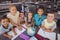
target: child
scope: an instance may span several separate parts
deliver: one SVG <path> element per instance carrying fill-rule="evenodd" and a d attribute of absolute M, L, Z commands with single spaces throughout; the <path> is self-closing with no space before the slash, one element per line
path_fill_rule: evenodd
<path fill-rule="evenodd" d="M 18 13 L 17 9 L 15 5 L 11 5 L 9 8 L 10 12 L 7 16 L 9 19 L 12 25 L 18 27 L 18 29 L 22 30 L 22 27 L 20 27 L 20 23 L 19 12 Z"/>
<path fill-rule="evenodd" d="M 20 21 L 25 21 L 26 23 L 26 19 L 27 19 L 22 11 L 21 13 L 20 11 Z"/>
<path fill-rule="evenodd" d="M 11 31 L 13 31 L 16 36 L 16 33 L 11 23 L 10 24 L 8 18 L 4 17 L 1 19 L 1 22 L 0 31 L 0 35 L 4 35 L 2 36 L 7 37 L 10 39 L 14 36 L 7 34 Z"/>
<path fill-rule="evenodd" d="M 29 21 L 31 25 L 34 25 L 33 17 L 33 13 L 31 12 L 29 12 L 27 18 L 27 24 Z"/>
<path fill-rule="evenodd" d="M 48 13 L 47 18 L 48 19 L 45 19 L 42 23 L 42 25 L 39 31 L 38 30 L 38 35 L 42 36 L 43 37 L 47 38 L 51 40 L 55 40 L 56 35 L 53 31 L 55 30 L 56 26 L 56 22 L 54 20 L 54 13 L 50 12 L 52 13 Z"/>
<path fill-rule="evenodd" d="M 39 7 L 37 10 L 37 14 L 34 15 L 34 20 L 35 26 L 38 26 L 36 27 L 41 26 L 42 21 L 46 18 L 46 15 L 42 14 L 44 13 L 44 8 L 43 7 Z"/>
<path fill-rule="evenodd" d="M 27 27 L 27 34 L 30 36 L 34 36 L 35 32 L 35 28 L 32 26 L 31 26 L 30 22 L 28 22 Z"/>

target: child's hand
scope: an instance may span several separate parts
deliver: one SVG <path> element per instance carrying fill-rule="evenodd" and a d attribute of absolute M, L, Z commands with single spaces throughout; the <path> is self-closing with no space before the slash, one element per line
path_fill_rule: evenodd
<path fill-rule="evenodd" d="M 8 38 L 11 39 L 12 39 L 12 36 L 10 34 Z"/>
<path fill-rule="evenodd" d="M 47 30 L 44 31 L 48 32 L 53 32 L 51 30 L 47 29 Z"/>
<path fill-rule="evenodd" d="M 22 30 L 22 28 L 23 27 L 19 26 L 19 30 Z"/>
<path fill-rule="evenodd" d="M 22 27 L 20 27 L 20 30 L 22 30 Z"/>
<path fill-rule="evenodd" d="M 17 35 L 17 33 L 14 33 L 14 35 Z"/>

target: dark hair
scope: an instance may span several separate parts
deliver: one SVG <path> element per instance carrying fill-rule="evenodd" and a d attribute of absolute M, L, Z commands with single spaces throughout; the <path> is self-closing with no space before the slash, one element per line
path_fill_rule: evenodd
<path fill-rule="evenodd" d="M 9 20 L 10 19 L 5 16 L 7 15 L 3 15 L 0 20 L 1 21 L 4 19 L 8 19 L 9 22 L 11 22 Z"/>
<path fill-rule="evenodd" d="M 20 24 L 24 24 L 26 22 L 24 21 L 20 21 Z"/>
<path fill-rule="evenodd" d="M 39 6 L 37 10 L 38 12 L 39 9 L 43 9 L 44 12 L 44 7 L 43 6 Z"/>
<path fill-rule="evenodd" d="M 25 12 L 21 12 L 19 13 L 23 13 Z"/>
<path fill-rule="evenodd" d="M 29 12 L 27 13 L 31 13 L 33 12 Z"/>
<path fill-rule="evenodd" d="M 30 24 L 32 23 L 28 22 L 26 23 Z"/>
<path fill-rule="evenodd" d="M 47 13 L 47 15 L 50 14 L 54 14 L 55 16 L 54 12 L 55 13 L 54 11 L 51 11 Z"/>

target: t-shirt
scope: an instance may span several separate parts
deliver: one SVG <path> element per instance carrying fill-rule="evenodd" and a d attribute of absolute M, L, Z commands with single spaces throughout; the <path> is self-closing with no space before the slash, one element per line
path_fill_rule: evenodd
<path fill-rule="evenodd" d="M 16 25 L 18 20 L 19 14 L 18 10 L 16 14 L 15 15 L 15 16 L 10 13 L 7 15 L 7 17 L 13 20 L 15 24 L 16 22 Z"/>
<path fill-rule="evenodd" d="M 39 14 L 35 14 L 33 20 L 34 18 L 34 22 L 36 26 L 40 26 L 42 23 L 42 22 L 46 17 L 46 15 L 42 15 L 40 18 Z"/>
<path fill-rule="evenodd" d="M 56 27 L 56 22 L 55 21 L 49 22 L 48 22 L 46 18 L 42 23 L 43 26 L 48 29 L 52 29 L 50 28 L 55 29 Z"/>
<path fill-rule="evenodd" d="M 4 28 L 4 26 L 2 24 L 0 27 L 0 35 L 4 33 L 5 32 L 9 32 L 13 25 L 10 23 L 8 24 L 8 28 Z"/>

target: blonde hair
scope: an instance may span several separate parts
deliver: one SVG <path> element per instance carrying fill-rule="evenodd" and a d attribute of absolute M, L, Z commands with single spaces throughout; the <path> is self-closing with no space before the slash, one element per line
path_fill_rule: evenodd
<path fill-rule="evenodd" d="M 9 9 L 11 9 L 11 7 L 16 7 L 16 5 L 12 5 L 14 4 L 10 5 L 9 4 Z"/>

